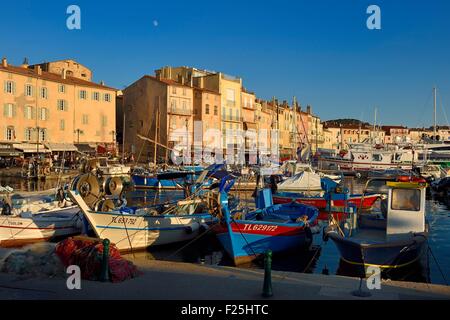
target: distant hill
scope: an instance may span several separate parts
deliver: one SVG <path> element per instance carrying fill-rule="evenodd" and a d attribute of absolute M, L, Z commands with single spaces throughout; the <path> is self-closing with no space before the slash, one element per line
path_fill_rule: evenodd
<path fill-rule="evenodd" d="M 333 120 L 325 121 L 324 124 L 326 126 L 337 126 L 341 125 L 346 126 L 357 126 L 361 125 L 361 127 L 369 126 L 372 124 L 365 122 L 363 122 L 359 120 L 355 119 L 335 119 L 337 120 Z"/>

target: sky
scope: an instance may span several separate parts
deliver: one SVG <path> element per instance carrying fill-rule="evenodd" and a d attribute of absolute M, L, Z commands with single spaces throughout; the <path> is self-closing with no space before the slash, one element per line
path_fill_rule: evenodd
<path fill-rule="evenodd" d="M 378 111 L 378 123 L 405 125 L 412 127 L 431 126 L 433 121 L 433 106 L 432 87 L 438 86 L 438 124 L 447 125 L 450 112 L 450 0 L 379 0 L 253 1 L 239 0 L 154 1 L 58 0 L 16 0 L 2 3 L 0 23 L 2 34 L 0 45 L 0 56 L 6 56 L 11 64 L 20 65 L 26 56 L 31 64 L 69 58 L 74 59 L 92 69 L 95 81 L 105 81 L 107 85 L 122 89 L 146 74 L 152 74 L 163 65 L 188 66 L 218 71 L 243 78 L 245 88 L 256 93 L 259 98 L 291 101 L 295 95 L 302 106 L 311 105 L 314 112 L 324 120 L 340 118 L 353 118 L 373 123 L 375 107 Z M 77 4 L 81 10 L 81 30 L 69 30 L 66 25 L 68 5 Z M 369 5 L 378 5 L 381 10 L 381 30 L 369 30 L 365 24 L 369 16 L 366 11 Z"/>

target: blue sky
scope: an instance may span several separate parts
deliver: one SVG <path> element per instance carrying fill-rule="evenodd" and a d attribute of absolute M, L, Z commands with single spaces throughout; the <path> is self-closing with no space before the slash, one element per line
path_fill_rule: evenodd
<path fill-rule="evenodd" d="M 412 126 L 429 126 L 432 122 L 432 87 L 436 84 L 439 90 L 438 105 L 439 124 L 447 124 L 446 114 L 450 112 L 450 0 L 415 1 L 397 0 L 375 0 L 257 1 L 176 1 L 113 1 L 17 0 L 2 3 L 0 55 L 6 56 L 12 64 L 20 64 L 25 56 L 33 63 L 68 58 L 73 58 L 93 69 L 96 81 L 104 80 L 107 84 L 120 89 L 146 74 L 153 74 L 154 70 L 165 65 L 184 65 L 220 71 L 243 78 L 245 87 L 265 99 L 275 96 L 280 100 L 291 101 L 294 94 L 305 107 L 309 103 L 323 120 L 345 117 L 350 117 L 372 122 L 375 106 L 379 111 L 379 120 L 385 124 L 400 124 Z M 66 8 L 71 4 L 80 5 L 82 12 L 82 30 L 72 32 L 66 28 Z M 382 30 L 367 30 L 366 25 L 366 9 L 371 3 L 381 7 Z"/>

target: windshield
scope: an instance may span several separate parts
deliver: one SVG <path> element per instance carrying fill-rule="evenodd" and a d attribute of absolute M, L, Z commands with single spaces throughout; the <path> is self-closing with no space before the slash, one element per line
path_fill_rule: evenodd
<path fill-rule="evenodd" d="M 393 210 L 416 211 L 420 211 L 420 199 L 421 191 L 417 189 L 394 189 L 392 192 L 392 204 L 391 206 Z"/>

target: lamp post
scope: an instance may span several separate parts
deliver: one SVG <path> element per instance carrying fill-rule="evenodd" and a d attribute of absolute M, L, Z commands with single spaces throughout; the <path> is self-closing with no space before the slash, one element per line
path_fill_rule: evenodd
<path fill-rule="evenodd" d="M 40 130 L 41 129 L 38 125 L 35 129 L 35 130 L 37 133 L 36 142 L 37 140 L 37 155 L 39 158 L 39 140 L 40 136 L 39 138 Z"/>
<path fill-rule="evenodd" d="M 112 142 L 114 146 L 114 152 L 116 152 L 116 131 L 112 130 L 110 133 L 112 136 Z"/>

